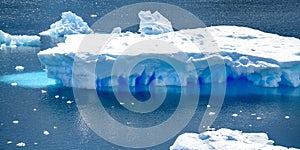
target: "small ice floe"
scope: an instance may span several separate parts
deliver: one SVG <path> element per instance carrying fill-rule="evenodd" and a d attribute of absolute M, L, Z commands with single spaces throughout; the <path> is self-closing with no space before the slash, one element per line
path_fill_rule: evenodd
<path fill-rule="evenodd" d="M 15 69 L 17 71 L 23 71 L 24 69 L 24 67 L 22 66 L 16 66 Z"/>
<path fill-rule="evenodd" d="M 11 86 L 17 86 L 17 83 L 13 82 L 12 84 L 11 82 Z"/>
<path fill-rule="evenodd" d="M 50 133 L 46 130 L 44 130 L 43 133 L 45 135 L 49 135 Z"/>
<path fill-rule="evenodd" d="M 212 105 L 207 105 L 207 108 L 210 108 L 211 106 Z"/>
<path fill-rule="evenodd" d="M 27 145 L 23 142 L 20 142 L 16 144 L 16 146 L 21 147 L 25 147 Z"/>
<path fill-rule="evenodd" d="M 47 93 L 47 91 L 45 90 L 41 90 L 42 95 L 43 94 Z"/>
<path fill-rule="evenodd" d="M 244 111 L 240 110 L 239 112 L 242 113 Z"/>
<path fill-rule="evenodd" d="M 14 120 L 13 123 L 14 124 L 18 124 L 20 122 L 18 120 Z"/>
<path fill-rule="evenodd" d="M 34 112 L 38 110 L 36 109 L 35 107 L 33 110 Z"/>
<path fill-rule="evenodd" d="M 260 117 L 255 118 L 258 120 L 259 120 L 263 119 Z"/>
<path fill-rule="evenodd" d="M 252 124 L 249 124 L 249 127 L 252 127 Z"/>
<path fill-rule="evenodd" d="M 58 99 L 59 97 L 59 95 L 55 95 L 55 98 Z"/>
<path fill-rule="evenodd" d="M 124 105 L 126 103 L 120 102 L 120 105 Z"/>
<path fill-rule="evenodd" d="M 69 100 L 65 103 L 70 104 L 74 102 L 70 100 Z"/>
<path fill-rule="evenodd" d="M 34 142 L 34 145 L 38 145 L 38 143 L 36 142 Z"/>
<path fill-rule="evenodd" d="M 90 17 L 94 18 L 98 16 L 96 14 L 92 14 L 91 13 Z"/>
<path fill-rule="evenodd" d="M 115 106 L 111 106 L 112 109 L 116 107 Z"/>
<path fill-rule="evenodd" d="M 237 114 L 232 114 L 232 117 L 237 117 L 239 115 Z"/>
<path fill-rule="evenodd" d="M 252 113 L 251 116 L 256 116 L 256 114 L 254 113 Z"/>
<path fill-rule="evenodd" d="M 57 126 L 53 126 L 53 129 L 57 129 Z"/>
<path fill-rule="evenodd" d="M 290 116 L 286 116 L 283 118 L 287 119 L 290 119 Z"/>
<path fill-rule="evenodd" d="M 136 104 L 132 102 L 131 105 L 132 105 Z"/>
<path fill-rule="evenodd" d="M 216 114 L 215 112 L 209 112 L 209 115 L 212 116 Z"/>
<path fill-rule="evenodd" d="M 10 141 L 7 141 L 7 144 L 12 144 L 14 142 Z"/>

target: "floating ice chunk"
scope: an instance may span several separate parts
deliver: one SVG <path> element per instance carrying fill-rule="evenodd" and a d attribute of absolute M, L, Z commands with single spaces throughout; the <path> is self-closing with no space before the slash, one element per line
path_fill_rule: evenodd
<path fill-rule="evenodd" d="M 0 30 L 0 41 L 1 49 L 2 49 L 7 46 L 11 47 L 22 46 L 40 46 L 40 37 L 38 36 L 19 35 L 11 35 Z"/>
<path fill-rule="evenodd" d="M 49 135 L 50 133 L 46 130 L 44 130 L 43 133 L 45 135 Z"/>
<path fill-rule="evenodd" d="M 45 90 L 41 90 L 42 95 L 43 94 L 47 93 L 47 91 Z"/>
<path fill-rule="evenodd" d="M 214 112 L 209 112 L 210 117 L 211 116 L 217 114 Z"/>
<path fill-rule="evenodd" d="M 252 113 L 251 116 L 256 116 L 256 114 L 254 113 Z"/>
<path fill-rule="evenodd" d="M 37 111 L 36 107 L 35 109 L 34 107 L 33 111 Z"/>
<path fill-rule="evenodd" d="M 69 100 L 65 103 L 69 104 L 74 103 L 70 100 Z"/>
<path fill-rule="evenodd" d="M 83 19 L 70 11 L 66 12 L 63 12 L 61 18 L 62 16 L 62 19 L 56 22 L 51 25 L 49 30 L 41 32 L 40 35 L 46 36 L 59 37 L 63 37 L 64 35 L 75 34 L 89 34 L 93 32 L 87 24 L 87 23 L 83 21 Z"/>
<path fill-rule="evenodd" d="M 98 16 L 96 14 L 92 14 L 91 13 L 90 17 L 94 18 Z"/>
<path fill-rule="evenodd" d="M 139 19 L 140 17 L 139 32 L 141 32 L 143 34 L 158 34 L 170 32 L 171 32 L 175 31 L 173 30 L 171 22 L 166 18 L 156 11 L 155 11 L 152 15 L 150 11 L 141 11 L 138 13 Z"/>
<path fill-rule="evenodd" d="M 34 142 L 34 145 L 38 145 L 38 143 L 36 142 Z"/>
<path fill-rule="evenodd" d="M 7 141 L 7 144 L 12 144 L 14 142 L 10 141 Z"/>
<path fill-rule="evenodd" d="M 240 131 L 227 129 L 222 128 L 216 131 L 207 131 L 203 133 L 198 134 L 194 133 L 185 133 L 179 136 L 174 143 L 170 148 L 170 150 L 210 150 L 214 149 L 221 150 L 232 150 L 236 149 L 251 150 L 272 150 L 276 149 L 285 150 L 289 149 L 281 146 L 273 146 L 274 141 L 268 139 L 268 135 L 264 133 L 244 133 Z"/>
<path fill-rule="evenodd" d="M 53 129 L 57 129 L 57 126 L 53 126 Z"/>
<path fill-rule="evenodd" d="M 17 86 L 17 84 L 18 83 L 15 82 L 11 83 L 11 86 Z"/>
<path fill-rule="evenodd" d="M 26 143 L 22 142 L 20 142 L 16 144 L 16 146 L 21 147 L 25 147 L 26 145 Z"/>
<path fill-rule="evenodd" d="M 287 119 L 290 119 L 290 116 L 286 116 L 283 118 Z"/>
<path fill-rule="evenodd" d="M 255 118 L 258 120 L 259 120 L 263 119 L 260 117 Z"/>
<path fill-rule="evenodd" d="M 59 95 L 55 95 L 55 98 L 58 99 L 59 97 Z"/>
<path fill-rule="evenodd" d="M 13 123 L 14 124 L 18 124 L 20 122 L 18 120 L 14 120 Z"/>
<path fill-rule="evenodd" d="M 232 117 L 237 117 L 239 115 L 237 114 L 232 114 Z"/>
<path fill-rule="evenodd" d="M 24 69 L 24 67 L 22 66 L 16 66 L 15 69 L 17 71 L 23 71 Z"/>

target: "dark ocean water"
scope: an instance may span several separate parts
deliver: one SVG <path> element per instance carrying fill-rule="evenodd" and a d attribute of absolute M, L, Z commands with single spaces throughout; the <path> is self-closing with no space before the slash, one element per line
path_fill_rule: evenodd
<path fill-rule="evenodd" d="M 0 149 L 17 149 L 16 144 L 20 142 L 26 143 L 25 149 L 126 149 L 110 143 L 97 136 L 83 121 L 76 106 L 72 89 L 59 86 L 29 87 L 24 87 L 20 84 L 26 85 L 33 80 L 29 80 L 12 87 L 9 83 L 0 82 Z M 278 145 L 300 148 L 300 88 L 290 88 L 286 87 L 276 88 L 263 88 L 254 86 L 244 81 L 229 81 L 226 96 L 221 111 L 213 125 L 217 129 L 222 127 L 241 130 L 248 132 L 267 132 L 271 139 L 275 140 Z M 300 1 L 296 0 L 278 1 L 264 0 L 207 0 L 195 1 L 185 0 L 180 2 L 174 1 L 161 1 L 179 6 L 190 11 L 203 20 L 206 25 L 235 25 L 252 27 L 265 31 L 300 38 Z M 14 1 L 1 0 L 0 5 L 0 29 L 12 34 L 36 34 L 48 28 L 50 24 L 60 19 L 61 12 L 70 10 L 81 16 L 90 25 L 107 13 L 121 6 L 138 2 L 139 1 L 77 1 L 73 0 L 65 1 L 56 1 L 52 0 L 46 1 L 39 0 L 29 1 Z M 149 126 L 156 125 L 165 120 L 173 113 L 177 105 L 180 93 L 175 92 L 169 93 L 165 104 L 156 113 L 144 116 L 138 116 L 129 113 L 116 102 L 112 92 L 99 92 L 98 94 L 103 97 L 103 103 L 107 111 L 117 120 L 125 124 L 129 122 L 134 126 Z M 0 51 L 0 76 L 29 72 L 34 73 L 44 71 L 36 55 L 40 48 L 19 48 L 17 49 L 9 49 Z M 209 99 L 209 86 L 202 86 L 201 96 L 197 110 L 193 118 L 188 125 L 181 133 L 188 132 L 197 132 L 198 127 Z M 167 142 L 148 149 L 167 149 L 176 140 L 176 136 Z M 19 65 L 25 66 L 24 72 L 16 72 L 15 67 Z M 35 74 L 31 74 L 29 78 L 36 79 Z M 92 14 L 98 14 L 96 18 L 89 17 Z M 50 135 L 44 135 L 43 131 L 48 131 Z M 238 114 L 238 117 L 232 117 L 232 114 Z M 42 90 L 48 91 L 42 94 Z M 17 124 L 12 122 L 19 120 Z M 287 120 L 285 116 L 291 117 Z M 256 117 L 261 117 L 260 121 Z"/>

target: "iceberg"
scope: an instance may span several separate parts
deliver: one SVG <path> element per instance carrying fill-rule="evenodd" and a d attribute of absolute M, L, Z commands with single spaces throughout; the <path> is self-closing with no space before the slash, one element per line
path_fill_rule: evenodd
<path fill-rule="evenodd" d="M 8 47 L 25 46 L 31 46 L 33 47 L 40 46 L 40 38 L 39 36 L 21 35 L 11 35 L 0 30 L 0 40 L 1 50 L 3 47 L 10 46 Z"/>
<path fill-rule="evenodd" d="M 50 25 L 50 29 L 47 30 L 40 33 L 39 34 L 41 38 L 42 48 L 43 49 L 44 49 L 56 46 L 57 42 L 58 43 L 64 42 L 65 38 L 64 36 L 66 35 L 75 34 L 88 34 L 93 33 L 92 29 L 88 26 L 86 22 L 83 21 L 83 19 L 70 11 L 66 12 L 63 12 L 60 20 Z"/>
<path fill-rule="evenodd" d="M 139 32 L 141 32 L 141 34 L 158 34 L 170 32 L 173 32 L 173 30 L 171 22 L 157 11 L 155 11 L 152 15 L 150 11 L 140 11 L 138 14 L 140 21 L 139 28 Z"/>
<path fill-rule="evenodd" d="M 185 133 L 179 136 L 174 143 L 170 148 L 170 150 L 194 150 L 198 149 L 205 150 L 211 150 L 215 149 L 220 150 L 231 150 L 235 149 L 252 150 L 299 150 L 295 148 L 288 148 L 281 146 L 275 146 L 273 140 L 269 140 L 268 135 L 264 133 L 244 133 L 240 131 L 236 130 L 232 130 L 224 128 L 215 131 L 207 131 L 199 134 L 195 133 Z"/>
<path fill-rule="evenodd" d="M 300 83 L 300 39 L 289 37 L 285 37 L 245 27 L 231 26 L 212 26 L 205 29 L 211 33 L 219 48 L 219 52 L 214 53 L 199 52 L 189 45 L 204 43 L 206 39 L 198 32 L 204 28 L 182 30 L 174 32 L 163 33 L 158 35 L 148 34 L 143 35 L 129 32 L 117 34 L 110 41 L 101 51 L 101 54 L 91 52 L 91 50 L 100 51 L 96 41 L 92 44 L 87 45 L 78 51 L 79 46 L 84 39 L 100 39 L 106 36 L 112 36 L 108 34 L 66 35 L 66 43 L 59 43 L 57 47 L 47 49 L 38 53 L 38 56 L 42 64 L 46 66 L 48 77 L 61 80 L 64 86 L 84 88 L 96 88 L 85 84 L 90 74 L 83 69 L 81 73 L 79 71 L 77 76 L 82 78 L 77 81 L 76 85 L 72 85 L 72 70 L 74 59 L 78 59 L 83 63 L 88 64 L 96 60 L 95 81 L 98 89 L 105 86 L 116 86 L 121 84 L 121 78 L 129 78 L 127 85 L 133 86 L 142 85 L 148 85 L 152 81 L 161 81 L 156 85 L 161 85 L 162 81 L 165 85 L 176 86 L 184 86 L 188 84 L 189 78 L 198 79 L 202 84 L 215 82 L 220 83 L 224 82 L 229 78 L 237 79 L 244 78 L 256 85 L 266 87 L 277 87 L 281 85 L 295 87 L 299 87 Z M 191 77 L 187 74 L 182 81 L 178 79 L 178 74 L 171 68 L 158 61 L 145 62 L 138 64 L 134 70 L 128 75 L 112 73 L 113 64 L 117 61 L 119 57 L 125 57 L 124 50 L 136 43 L 148 40 L 162 40 L 181 49 L 177 52 L 152 51 L 146 46 L 140 47 L 127 57 L 127 63 L 130 64 L 134 59 L 144 57 L 145 55 L 153 57 L 167 57 L 174 58 L 180 65 L 186 66 L 188 61 L 194 64 L 197 76 Z M 226 68 L 226 74 L 215 72 L 218 77 L 216 81 L 211 80 L 210 67 L 218 67 L 218 64 L 210 65 L 207 62 L 215 59 L 219 59 L 223 60 Z M 183 32 L 194 33 L 189 40 L 182 36 Z M 187 58 L 176 57 L 183 54 L 187 56 Z"/>

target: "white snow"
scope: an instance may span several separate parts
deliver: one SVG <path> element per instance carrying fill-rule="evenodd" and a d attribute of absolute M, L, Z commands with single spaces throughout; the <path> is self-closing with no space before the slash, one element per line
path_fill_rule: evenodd
<path fill-rule="evenodd" d="M 266 87 L 277 87 L 281 85 L 296 87 L 300 87 L 300 40 L 292 37 L 285 37 L 245 27 L 229 26 L 214 26 L 205 28 L 189 29 L 172 32 L 171 23 L 165 18 L 157 12 L 141 11 L 139 14 L 141 21 L 139 30 L 142 34 L 128 32 L 124 33 L 119 33 L 120 29 L 116 28 L 116 34 L 87 34 L 67 35 L 65 43 L 59 43 L 57 47 L 47 49 L 38 53 L 38 56 L 42 64 L 46 65 L 48 77 L 61 80 L 63 85 L 69 87 L 75 87 L 91 89 L 108 86 L 116 86 L 120 84 L 119 77 L 128 78 L 128 86 L 136 86 L 137 84 L 148 85 L 151 78 L 155 77 L 155 85 L 165 85 L 186 86 L 189 79 L 200 79 L 204 84 L 214 82 L 220 83 L 225 82 L 228 77 L 237 79 L 244 77 L 255 85 Z M 183 74 L 184 79 L 180 81 L 176 74 L 175 70 L 155 60 L 138 64 L 128 75 L 121 72 L 112 73 L 113 65 L 119 57 L 126 57 L 129 65 L 133 61 L 144 56 L 156 58 L 167 58 L 168 61 L 175 60 L 179 65 L 184 66 L 189 72 L 196 71 L 199 76 L 193 76 L 190 74 Z M 197 46 L 202 47 L 210 39 L 202 35 L 203 30 L 208 31 L 219 46 L 219 52 L 214 51 L 210 52 L 199 51 Z M 219 63 L 213 64 L 208 64 L 209 61 L 220 60 L 224 61 L 226 69 L 226 74 L 216 71 L 217 81 L 211 80 L 210 68 L 219 67 Z M 76 72 L 77 79 L 72 83 L 72 69 L 73 63 L 75 56 L 83 65 L 79 72 Z M 153 47 L 155 40 L 165 42 L 172 46 L 176 46 L 180 50 L 171 52 L 164 45 Z M 96 60 L 97 67 L 95 74 L 91 74 L 87 66 Z M 98 43 L 114 35 L 102 50 Z M 79 46 L 83 39 L 89 39 L 90 43 L 78 51 Z M 133 44 L 150 40 L 152 41 L 133 48 Z M 189 70 L 188 62 L 194 63 L 195 70 Z M 186 33 L 191 33 L 190 37 L 185 37 Z M 96 83 L 96 87 L 86 83 Z M 188 58 L 181 57 L 183 52 Z M 123 52 L 130 47 L 130 52 Z"/>
<path fill-rule="evenodd" d="M 173 32 L 173 29 L 170 21 L 162 15 L 157 11 L 156 10 L 153 14 L 149 11 L 140 11 L 138 15 L 140 20 L 139 29 L 140 27 L 139 32 L 141 32 L 143 34 L 160 34 L 162 33 Z"/>
<path fill-rule="evenodd" d="M 0 41 L 1 49 L 3 49 L 8 46 L 8 47 L 25 46 L 40 46 L 40 38 L 39 36 L 21 35 L 11 35 L 0 30 Z"/>
<path fill-rule="evenodd" d="M 232 130 L 223 128 L 216 131 L 208 131 L 199 134 L 195 133 L 185 133 L 179 136 L 174 143 L 170 148 L 170 150 L 215 150 L 213 149 L 222 150 L 235 150 L 239 149 L 248 150 L 285 150 L 289 149 L 282 146 L 275 146 L 273 140 L 269 140 L 268 135 L 264 133 L 244 133 L 237 130 Z M 289 148 L 295 150 L 295 148 Z"/>
<path fill-rule="evenodd" d="M 64 35 L 75 34 L 88 34 L 93 32 L 87 24 L 88 23 L 84 22 L 82 18 L 78 16 L 74 13 L 70 11 L 66 12 L 63 12 L 61 17 L 62 19 L 56 22 L 51 25 L 49 30 L 44 31 L 39 34 L 45 36 L 58 37 L 63 37 Z"/>
<path fill-rule="evenodd" d="M 16 66 L 15 69 L 17 71 L 23 71 L 24 69 L 24 67 L 22 66 Z"/>

